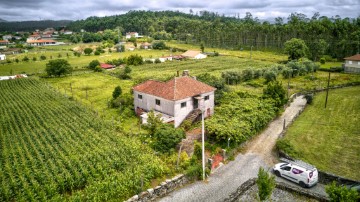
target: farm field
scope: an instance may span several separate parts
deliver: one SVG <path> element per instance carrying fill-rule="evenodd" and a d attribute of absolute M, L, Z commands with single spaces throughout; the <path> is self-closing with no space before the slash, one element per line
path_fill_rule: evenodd
<path fill-rule="evenodd" d="M 0 152 L 0 201 L 92 201 L 125 200 L 140 190 L 142 178 L 145 187 L 150 186 L 151 180 L 165 174 L 167 167 L 154 155 L 152 150 L 132 137 L 125 136 L 118 132 L 111 123 L 103 120 L 92 111 L 58 93 L 53 88 L 38 80 L 30 78 L 4 81 L 0 82 L 1 93 L 0 98 Z"/>
<path fill-rule="evenodd" d="M 360 115 L 360 86 L 355 87 L 350 87 L 329 91 L 328 103 L 326 110 L 324 107 L 326 92 L 316 94 L 312 105 L 307 106 L 305 110 L 288 130 L 285 139 L 289 141 L 299 155 L 301 159 L 305 160 L 317 166 L 319 169 L 352 179 L 360 180 L 360 173 L 357 171 L 360 166 L 360 129 L 359 125 Z"/>
<path fill-rule="evenodd" d="M 116 52 L 111 53 L 107 52 L 97 56 L 93 54 L 89 55 L 90 56 L 81 55 L 81 57 L 74 56 L 73 52 L 69 50 L 75 46 L 73 45 L 65 45 L 61 46 L 53 46 L 39 49 L 38 47 L 33 50 L 31 50 L 27 53 L 23 53 L 15 55 L 8 55 L 6 58 L 13 62 L 9 64 L 4 64 L 0 65 L 0 76 L 9 75 L 11 71 L 13 75 L 23 73 L 30 74 L 43 73 L 45 69 L 47 62 L 51 59 L 59 59 L 57 58 L 67 59 L 74 69 L 79 69 L 83 68 L 89 64 L 93 60 L 98 60 L 101 62 L 105 62 L 109 60 L 127 57 L 131 55 L 136 54 L 140 55 L 144 58 L 157 58 L 163 56 L 170 55 L 170 50 L 151 50 L 137 49 L 133 51 L 128 51 L 120 53 Z M 95 46 L 98 44 L 80 44 L 75 47 L 88 47 Z M 21 61 L 26 55 L 30 60 L 27 62 Z M 41 55 L 46 56 L 46 60 L 40 60 Z M 19 63 L 14 62 L 15 58 L 19 59 Z M 37 61 L 32 61 L 33 57 L 37 57 Z M 176 52 L 172 54 L 177 54 Z"/>

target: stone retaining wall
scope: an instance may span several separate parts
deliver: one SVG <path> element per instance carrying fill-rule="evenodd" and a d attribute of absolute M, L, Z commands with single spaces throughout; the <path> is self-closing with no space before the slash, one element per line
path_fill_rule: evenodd
<path fill-rule="evenodd" d="M 286 191 L 296 193 L 310 198 L 315 199 L 322 202 L 323 201 L 329 201 L 329 199 L 319 194 L 311 192 L 310 190 L 306 190 L 302 188 L 294 186 L 281 182 L 275 182 L 275 187 Z M 237 190 L 229 195 L 230 196 L 222 201 L 226 202 L 232 202 L 236 201 L 249 189 L 256 184 L 256 179 L 258 178 L 252 178 L 247 181 L 240 186 Z"/>
<path fill-rule="evenodd" d="M 158 198 L 166 195 L 170 192 L 171 192 L 177 188 L 184 186 L 184 185 L 189 183 L 189 179 L 183 174 L 180 174 L 171 179 L 168 179 L 160 184 L 161 185 L 154 188 L 149 189 L 146 191 L 142 192 L 139 194 L 134 196 L 127 200 L 127 202 L 138 202 L 153 201 Z"/>

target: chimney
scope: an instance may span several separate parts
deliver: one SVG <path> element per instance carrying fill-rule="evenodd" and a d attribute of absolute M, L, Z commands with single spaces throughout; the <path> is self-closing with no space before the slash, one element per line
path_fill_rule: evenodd
<path fill-rule="evenodd" d="M 184 70 L 182 76 L 189 76 L 189 70 Z"/>

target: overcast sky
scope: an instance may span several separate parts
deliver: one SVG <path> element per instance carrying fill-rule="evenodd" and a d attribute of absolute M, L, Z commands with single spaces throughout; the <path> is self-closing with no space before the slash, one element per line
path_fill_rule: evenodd
<path fill-rule="evenodd" d="M 288 17 L 290 13 L 295 12 L 302 13 L 306 15 L 310 18 L 315 12 L 319 12 L 321 16 L 326 16 L 331 17 L 339 14 L 342 18 L 349 17 L 356 17 L 360 16 L 360 0 L 201 0 L 143 0 L 0 0 L 0 18 L 9 21 L 47 20 L 59 20 L 63 19 L 72 20 L 84 19 L 90 16 L 106 16 L 118 14 L 123 14 L 131 10 L 150 10 L 154 11 L 165 10 L 177 10 L 187 13 L 192 9 L 195 13 L 202 10 L 212 11 L 229 16 L 234 16 L 239 14 L 242 19 L 246 12 L 251 12 L 253 16 L 262 19 L 269 19 L 277 17 Z"/>

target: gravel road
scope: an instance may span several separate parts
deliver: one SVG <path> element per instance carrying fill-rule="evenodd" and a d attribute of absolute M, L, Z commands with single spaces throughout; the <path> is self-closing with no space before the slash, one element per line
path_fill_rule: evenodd
<path fill-rule="evenodd" d="M 221 201 L 226 198 L 233 192 L 243 183 L 249 179 L 257 176 L 257 173 L 260 166 L 269 169 L 277 162 L 273 150 L 276 140 L 283 129 L 284 119 L 286 120 L 286 125 L 288 125 L 291 121 L 303 108 L 306 103 L 306 101 L 303 96 L 298 96 L 294 100 L 281 116 L 271 122 L 267 129 L 266 129 L 259 135 L 248 143 L 243 154 L 239 154 L 234 160 L 223 166 L 210 176 L 206 182 L 200 181 L 193 183 L 172 192 L 158 200 L 163 202 L 172 201 L 182 201 L 186 202 L 197 201 L 195 202 L 204 201 Z M 317 193 L 324 193 L 322 185 L 318 185 L 311 189 L 318 189 Z M 277 180 L 292 183 L 283 179 L 277 178 Z"/>

